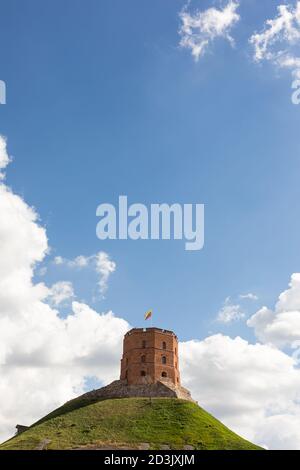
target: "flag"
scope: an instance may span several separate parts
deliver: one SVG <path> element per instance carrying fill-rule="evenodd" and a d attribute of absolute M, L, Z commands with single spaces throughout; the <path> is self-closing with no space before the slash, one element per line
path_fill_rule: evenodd
<path fill-rule="evenodd" d="M 152 310 L 150 310 L 146 312 L 144 316 L 144 320 L 149 320 L 147 319 L 151 318 L 152 314 Z"/>

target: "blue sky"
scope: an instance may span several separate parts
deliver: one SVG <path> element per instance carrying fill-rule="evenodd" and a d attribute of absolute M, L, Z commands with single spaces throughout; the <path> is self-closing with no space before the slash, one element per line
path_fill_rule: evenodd
<path fill-rule="evenodd" d="M 247 315 L 253 314 L 262 304 L 272 305 L 281 291 L 287 286 L 291 273 L 299 271 L 300 254 L 299 245 L 300 233 L 299 200 L 300 143 L 299 138 L 300 107 L 290 103 L 292 75 L 269 64 L 255 64 L 248 40 L 255 30 L 260 30 L 266 19 L 275 15 L 278 1 L 242 0 L 240 8 L 241 20 L 232 31 L 236 45 L 233 49 L 227 41 L 217 40 L 197 63 L 188 50 L 179 47 L 179 13 L 186 2 L 177 0 L 85 1 L 71 0 L 44 2 L 29 0 L 25 2 L 1 0 L 0 37 L 1 60 L 0 77 L 7 84 L 7 104 L 0 107 L 0 133 L 8 137 L 9 153 L 15 158 L 7 173 L 7 183 L 30 204 L 36 208 L 46 228 L 52 250 L 45 263 L 49 268 L 44 280 L 50 284 L 65 279 L 73 281 L 77 296 L 91 303 L 96 283 L 96 277 L 89 271 L 75 273 L 52 264 L 53 257 L 58 255 L 71 259 L 81 254 L 88 256 L 101 250 L 108 252 L 118 267 L 110 279 L 106 298 L 93 304 L 98 311 L 111 310 L 135 326 L 143 325 L 143 313 L 151 307 L 154 311 L 154 324 L 175 330 L 182 340 L 218 331 L 250 338 L 251 332 L 241 321 L 225 327 L 215 321 L 217 313 L 228 295 L 236 302 L 240 294 L 254 292 L 259 298 L 258 302 L 240 301 Z M 182 241 L 99 241 L 96 237 L 96 207 L 103 202 L 117 203 L 120 194 L 127 194 L 131 203 L 205 203 L 205 248 L 199 252 L 186 252 Z M 191 5 L 205 9 L 220 2 L 194 1 Z"/>

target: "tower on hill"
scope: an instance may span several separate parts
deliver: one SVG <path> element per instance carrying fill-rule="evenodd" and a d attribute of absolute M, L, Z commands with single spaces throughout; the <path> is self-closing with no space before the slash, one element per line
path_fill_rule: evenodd
<path fill-rule="evenodd" d="M 145 397 L 157 398 L 161 397 L 168 398 L 176 398 L 189 401 L 194 402 L 189 391 L 185 388 L 181 386 L 179 369 L 178 354 L 178 339 L 174 332 L 168 330 L 150 327 L 152 328 L 135 328 L 127 332 L 124 337 L 123 344 L 123 355 L 121 361 L 121 372 L 119 380 L 115 380 L 111 383 L 99 389 L 93 390 L 84 394 L 79 398 L 83 402 L 87 402 L 116 398 L 122 398 Z"/>
<path fill-rule="evenodd" d="M 124 349 L 121 364 L 121 380 L 116 380 L 106 386 L 96 390 L 92 390 L 68 402 L 29 427 L 17 425 L 18 435 L 0 446 L 0 450 L 41 449 L 47 448 L 56 449 L 126 449 L 131 450 L 147 448 L 160 449 L 169 448 L 191 450 L 195 448 L 203 450 L 235 450 L 259 449 L 255 445 L 243 440 L 199 407 L 192 397 L 189 391 L 180 385 L 178 361 L 178 341 L 176 335 L 171 331 L 156 328 L 134 329 L 129 331 L 124 338 Z M 62 423 L 60 427 L 62 436 L 57 437 L 57 419 Z M 75 431 L 70 431 L 76 421 Z M 86 432 L 86 428 L 93 430 L 90 434 Z"/>
<path fill-rule="evenodd" d="M 134 328 L 125 334 L 123 344 L 123 355 L 121 361 L 121 370 L 120 379 L 126 381 L 128 385 L 154 384 L 158 382 L 173 384 L 177 387 L 180 387 L 180 379 L 178 355 L 178 340 L 176 335 L 172 331 L 156 328 Z"/>

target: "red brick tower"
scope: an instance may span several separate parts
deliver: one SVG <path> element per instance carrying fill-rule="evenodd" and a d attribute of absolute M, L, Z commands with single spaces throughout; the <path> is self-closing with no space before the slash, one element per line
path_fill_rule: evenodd
<path fill-rule="evenodd" d="M 141 384 L 150 384 L 158 382 L 170 382 L 177 386 L 180 386 L 180 378 L 178 362 L 178 343 L 177 336 L 171 331 L 155 328 L 135 328 L 126 333 L 123 344 L 123 356 L 121 360 L 121 371 L 120 380 L 127 380 L 128 385 Z"/>

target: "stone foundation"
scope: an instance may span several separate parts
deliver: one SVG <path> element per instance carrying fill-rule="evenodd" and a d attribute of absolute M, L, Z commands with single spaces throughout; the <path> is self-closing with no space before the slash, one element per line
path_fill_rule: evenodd
<path fill-rule="evenodd" d="M 160 397 L 181 399 L 195 402 L 192 398 L 190 392 L 186 389 L 180 386 L 176 386 L 172 383 L 167 381 L 161 382 L 160 381 L 150 384 L 128 385 L 126 381 L 121 380 L 117 380 L 102 388 L 88 392 L 81 396 L 80 399 L 85 399 L 88 401 L 94 401 L 106 399 L 138 397 L 147 397 L 158 398 Z"/>

